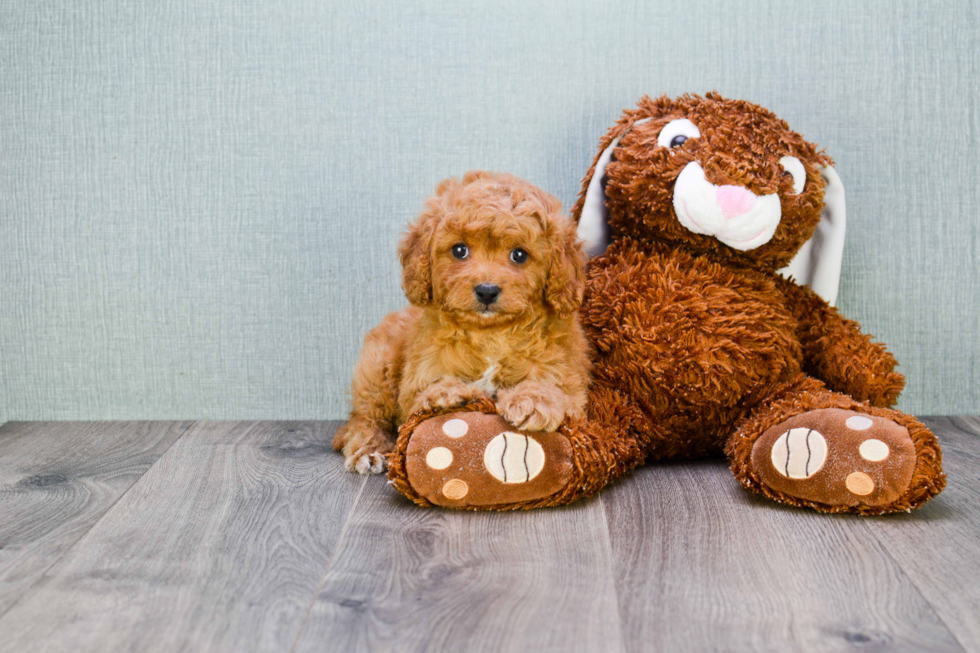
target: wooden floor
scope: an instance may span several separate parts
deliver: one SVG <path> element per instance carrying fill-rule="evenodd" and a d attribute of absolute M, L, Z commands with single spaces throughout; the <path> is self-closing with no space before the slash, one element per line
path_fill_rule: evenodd
<path fill-rule="evenodd" d="M 502 514 L 419 509 L 402 498 L 380 478 L 347 474 L 329 444 L 336 422 L 12 423 L 0 427 L 0 651 L 463 651 L 980 651 L 980 418 L 927 419 L 942 441 L 950 483 L 945 493 L 914 513 L 877 518 L 823 515 L 777 505 L 740 489 L 721 460 L 648 466 L 594 498 L 566 508 Z"/>

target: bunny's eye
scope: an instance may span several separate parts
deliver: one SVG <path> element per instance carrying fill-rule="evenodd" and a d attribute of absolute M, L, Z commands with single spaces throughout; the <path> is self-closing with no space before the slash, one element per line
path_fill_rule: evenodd
<path fill-rule="evenodd" d="M 788 174 L 792 177 L 793 185 L 793 195 L 797 195 L 803 191 L 806 179 L 806 173 L 803 165 L 798 158 L 791 156 L 783 156 L 779 162 L 784 170 L 784 176 Z"/>
<path fill-rule="evenodd" d="M 460 260 L 464 259 L 468 257 L 469 253 L 468 247 L 462 243 L 458 243 L 452 247 L 451 253 L 455 258 Z"/>
<path fill-rule="evenodd" d="M 690 139 L 696 138 L 700 137 L 700 132 L 697 126 L 686 118 L 673 120 L 663 127 L 658 137 L 658 146 L 673 149 L 680 147 Z"/>

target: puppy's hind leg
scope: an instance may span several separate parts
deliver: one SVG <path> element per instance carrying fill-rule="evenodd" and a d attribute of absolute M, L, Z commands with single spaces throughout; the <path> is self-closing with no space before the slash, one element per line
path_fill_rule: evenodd
<path fill-rule="evenodd" d="M 353 404 L 349 419 L 337 432 L 333 441 L 333 448 L 344 453 L 346 470 L 363 474 L 379 474 L 385 471 L 385 454 L 393 451 L 396 428 L 398 391 L 403 363 L 403 343 L 414 316 L 409 309 L 391 314 L 366 336 L 360 359 L 355 369 L 352 393 Z"/>

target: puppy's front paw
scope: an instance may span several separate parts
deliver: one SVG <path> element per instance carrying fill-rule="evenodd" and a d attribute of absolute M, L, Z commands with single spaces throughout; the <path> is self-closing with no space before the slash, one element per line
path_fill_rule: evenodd
<path fill-rule="evenodd" d="M 371 453 L 355 454 L 345 458 L 345 469 L 350 472 L 355 472 L 362 475 L 380 474 L 384 472 L 386 468 L 386 460 L 383 454 L 375 452 Z"/>
<path fill-rule="evenodd" d="M 511 389 L 501 392 L 497 404 L 498 414 L 515 427 L 528 431 L 539 431 L 550 432 L 556 430 L 566 418 L 568 400 L 560 390 L 546 387 L 524 387 L 520 384 Z"/>
<path fill-rule="evenodd" d="M 487 396 L 484 390 L 475 385 L 466 383 L 457 379 L 443 379 L 420 394 L 413 407 L 412 413 L 422 410 L 447 409 L 459 406 L 476 399 Z"/>
<path fill-rule="evenodd" d="M 363 475 L 374 474 L 380 474 L 385 471 L 386 461 L 384 454 L 393 451 L 393 445 L 392 438 L 376 424 L 362 418 L 353 418 L 338 430 L 333 442 L 334 449 L 342 451 L 345 459 L 345 469 L 350 472 L 355 472 Z"/>

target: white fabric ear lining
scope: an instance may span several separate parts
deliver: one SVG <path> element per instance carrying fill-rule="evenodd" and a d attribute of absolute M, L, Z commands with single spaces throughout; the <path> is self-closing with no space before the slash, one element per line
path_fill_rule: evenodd
<path fill-rule="evenodd" d="M 808 286 L 825 300 L 831 306 L 835 305 L 838 292 L 844 245 L 846 225 L 846 215 L 844 187 L 838 175 L 833 167 L 828 166 L 821 168 L 821 173 L 826 181 L 824 196 L 824 207 L 819 224 L 810 240 L 805 243 L 790 264 L 778 271 L 784 277 L 792 276 L 797 283 Z"/>
<path fill-rule="evenodd" d="M 606 198 L 602 182 L 606 168 L 610 161 L 614 150 L 618 145 L 622 137 L 629 133 L 628 129 L 616 137 L 600 156 L 593 175 L 588 186 L 579 219 L 577 230 L 578 237 L 583 240 L 585 245 L 585 251 L 591 256 L 601 255 L 607 248 L 610 243 L 608 221 L 608 212 L 605 202 Z M 651 119 L 647 118 L 634 122 L 630 129 Z"/>

